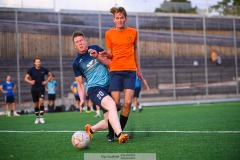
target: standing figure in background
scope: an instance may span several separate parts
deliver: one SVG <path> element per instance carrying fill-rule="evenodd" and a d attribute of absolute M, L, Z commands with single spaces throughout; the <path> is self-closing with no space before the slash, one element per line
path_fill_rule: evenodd
<path fill-rule="evenodd" d="M 42 123 L 42 124 L 46 122 L 45 121 L 43 117 L 44 113 L 44 105 L 45 89 L 45 85 L 52 79 L 52 75 L 50 71 L 46 68 L 41 66 L 41 60 L 39 57 L 35 57 L 33 63 L 34 61 L 34 67 L 31 67 L 27 72 L 25 76 L 24 80 L 32 86 L 31 89 L 32 98 L 34 105 L 35 113 L 36 117 L 35 124 Z M 47 78 L 45 81 L 45 76 L 47 76 Z"/>
<path fill-rule="evenodd" d="M 5 95 L 6 111 L 6 115 L 10 117 L 11 115 L 11 111 L 10 106 L 12 105 L 13 112 L 13 116 L 19 116 L 19 115 L 16 111 L 16 105 L 14 96 L 14 92 L 16 88 L 16 85 L 11 80 L 11 76 L 8 75 L 6 78 L 6 80 L 1 86 L 0 84 L 0 89 Z"/>
<path fill-rule="evenodd" d="M 54 78 L 56 77 L 52 74 L 52 78 L 50 80 L 46 85 L 46 90 L 48 93 L 48 112 L 54 112 L 55 104 L 56 96 L 57 82 Z"/>
<path fill-rule="evenodd" d="M 75 99 L 75 103 L 76 111 L 80 111 L 79 105 L 80 103 L 80 99 L 77 88 L 77 82 L 75 81 L 71 84 L 71 88 L 70 86 L 72 92 L 73 92 Z"/>
<path fill-rule="evenodd" d="M 134 92 L 133 105 L 133 112 L 137 111 L 136 110 L 136 108 L 138 108 L 140 113 L 143 109 L 143 105 L 142 107 L 141 104 L 139 102 L 139 96 L 141 91 L 142 83 L 143 81 L 143 83 L 147 89 L 147 91 L 151 91 L 150 90 L 149 86 L 146 80 L 145 79 L 144 77 L 142 80 L 137 77 L 139 76 L 136 76 L 135 88 Z"/>
<path fill-rule="evenodd" d="M 87 107 L 86 113 L 89 113 L 94 112 L 93 106 L 94 104 L 93 103 L 89 98 L 88 94 L 86 93 L 85 97 L 85 101 L 86 109 Z M 87 86 L 87 82 L 84 82 L 85 89 Z"/>

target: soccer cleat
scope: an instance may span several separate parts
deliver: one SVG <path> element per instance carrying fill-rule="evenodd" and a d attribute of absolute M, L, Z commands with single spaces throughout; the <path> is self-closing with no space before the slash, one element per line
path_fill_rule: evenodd
<path fill-rule="evenodd" d="M 139 107 L 139 112 L 142 112 L 143 111 L 143 107 L 141 107 L 140 109 Z"/>
<path fill-rule="evenodd" d="M 111 135 L 111 133 L 108 133 L 106 137 L 107 137 L 107 141 L 110 142 L 114 142 L 114 135 Z"/>
<path fill-rule="evenodd" d="M 136 111 L 136 107 L 133 107 L 133 110 L 131 111 L 135 112 Z"/>
<path fill-rule="evenodd" d="M 14 112 L 13 116 L 19 116 L 21 115 L 16 112 Z"/>
<path fill-rule="evenodd" d="M 41 119 L 37 118 L 36 117 L 35 124 L 39 124 L 40 120 Z"/>
<path fill-rule="evenodd" d="M 11 117 L 11 111 L 7 111 L 6 114 L 8 117 Z"/>
<path fill-rule="evenodd" d="M 45 123 L 44 118 L 42 117 L 40 118 L 39 119 L 40 123 L 43 124 Z"/>
<path fill-rule="evenodd" d="M 85 125 L 85 130 L 88 135 L 89 135 L 90 139 L 93 137 L 92 132 L 91 134 L 90 130 L 92 126 L 90 124 L 86 124 L 88 125 Z"/>
<path fill-rule="evenodd" d="M 91 110 L 87 110 L 86 112 L 87 114 L 91 113 Z"/>
<path fill-rule="evenodd" d="M 118 139 L 120 144 L 123 143 L 124 143 L 129 140 L 129 136 L 130 135 L 121 133 L 120 137 Z"/>
<path fill-rule="evenodd" d="M 93 117 L 101 117 L 101 115 L 99 114 L 97 114 Z"/>

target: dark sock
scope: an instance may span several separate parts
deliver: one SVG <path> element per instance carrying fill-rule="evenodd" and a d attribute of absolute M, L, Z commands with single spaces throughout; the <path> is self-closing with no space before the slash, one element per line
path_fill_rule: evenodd
<path fill-rule="evenodd" d="M 93 134 L 94 133 L 90 128 L 90 133 Z"/>
<path fill-rule="evenodd" d="M 122 132 L 118 134 L 117 137 L 118 139 L 122 133 Z"/>
<path fill-rule="evenodd" d="M 126 124 L 128 120 L 128 117 L 126 117 L 122 115 L 120 115 L 120 122 L 122 130 L 124 130 Z"/>
<path fill-rule="evenodd" d="M 40 112 L 41 118 L 43 116 L 44 112 L 44 106 L 40 106 Z"/>
<path fill-rule="evenodd" d="M 35 114 L 37 117 L 38 119 L 39 115 L 39 108 L 34 108 L 35 110 Z"/>
<path fill-rule="evenodd" d="M 109 138 L 113 138 L 114 136 L 114 131 L 111 125 L 109 119 L 108 121 L 108 127 L 109 133 L 108 134 Z"/>

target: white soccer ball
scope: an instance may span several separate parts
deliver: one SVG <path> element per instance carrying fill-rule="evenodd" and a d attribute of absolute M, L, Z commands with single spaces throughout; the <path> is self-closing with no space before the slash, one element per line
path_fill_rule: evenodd
<path fill-rule="evenodd" d="M 73 148 L 79 149 L 83 149 L 87 148 L 90 143 L 90 136 L 84 131 L 79 131 L 75 132 L 72 136 L 72 145 L 75 147 Z"/>

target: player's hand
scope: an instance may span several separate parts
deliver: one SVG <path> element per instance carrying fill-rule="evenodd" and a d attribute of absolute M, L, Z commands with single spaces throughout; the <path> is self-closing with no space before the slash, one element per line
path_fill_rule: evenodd
<path fill-rule="evenodd" d="M 47 83 L 47 81 L 43 81 L 42 84 L 43 85 L 45 86 Z"/>
<path fill-rule="evenodd" d="M 30 84 L 33 85 L 35 84 L 35 80 L 30 80 Z"/>
<path fill-rule="evenodd" d="M 142 75 L 141 71 L 137 70 L 137 75 L 140 80 L 144 80 L 143 76 Z"/>
<path fill-rule="evenodd" d="M 98 55 L 97 51 L 93 49 L 89 49 L 88 51 L 90 54 L 92 56 L 96 58 L 98 57 Z"/>
<path fill-rule="evenodd" d="M 112 58 L 112 54 L 110 54 L 110 53 L 106 51 L 101 51 L 103 52 L 99 52 L 99 54 L 101 57 L 105 57 L 111 59 Z"/>

